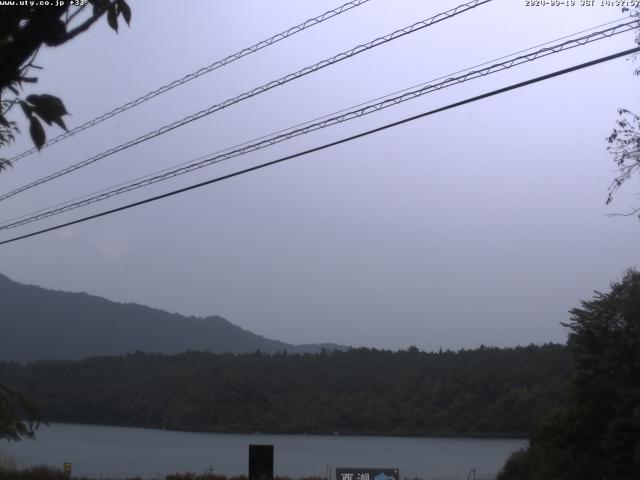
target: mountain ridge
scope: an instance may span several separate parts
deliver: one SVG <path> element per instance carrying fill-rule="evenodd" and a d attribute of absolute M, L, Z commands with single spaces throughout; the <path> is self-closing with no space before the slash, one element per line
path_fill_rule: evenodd
<path fill-rule="evenodd" d="M 3 333 L 0 337 L 0 361 L 29 362 L 46 359 L 73 360 L 102 355 L 119 355 L 139 351 L 143 352 L 172 354 L 190 350 L 209 351 L 215 353 L 250 353 L 259 350 L 265 353 L 273 353 L 285 350 L 290 353 L 316 353 L 322 350 L 343 349 L 347 347 L 330 343 L 296 345 L 264 337 L 244 329 L 217 315 L 203 317 L 187 316 L 135 303 L 121 303 L 83 292 L 68 292 L 19 283 L 0 273 L 0 329 Z"/>

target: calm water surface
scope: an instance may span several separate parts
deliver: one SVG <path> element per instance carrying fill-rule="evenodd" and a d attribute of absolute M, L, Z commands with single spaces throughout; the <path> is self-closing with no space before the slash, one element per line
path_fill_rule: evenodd
<path fill-rule="evenodd" d="M 370 437 L 272 435 L 221 434 L 178 432 L 133 428 L 62 424 L 53 424 L 38 430 L 36 441 L 8 442 L 0 440 L 0 455 L 12 457 L 19 466 L 50 465 L 61 468 L 64 461 L 73 463 L 73 475 L 99 476 L 160 478 L 169 473 L 187 471 L 200 473 L 211 466 L 216 473 L 231 475 L 248 474 L 248 444 L 274 444 L 274 474 L 295 477 L 315 475 L 326 477 L 328 467 L 335 477 L 335 467 L 380 467 L 399 468 L 401 478 L 456 479 L 465 480 L 470 469 L 476 468 L 476 478 L 491 478 L 497 473 L 508 456 L 526 444 L 526 440 Z"/>

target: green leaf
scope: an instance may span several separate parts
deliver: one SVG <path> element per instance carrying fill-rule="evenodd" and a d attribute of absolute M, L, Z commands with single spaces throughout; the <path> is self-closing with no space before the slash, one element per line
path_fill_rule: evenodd
<path fill-rule="evenodd" d="M 31 115 L 30 120 L 30 134 L 32 139 L 39 151 L 44 144 L 46 139 L 46 137 L 43 126 L 37 118 Z"/>
<path fill-rule="evenodd" d="M 117 0 L 116 4 L 117 4 L 119 11 L 122 15 L 128 25 L 130 25 L 131 15 L 131 10 L 128 4 L 127 4 L 125 0 Z"/>
<path fill-rule="evenodd" d="M 60 117 L 52 119 L 53 122 L 66 131 L 68 131 L 68 129 L 65 124 L 61 117 L 60 119 Z"/>
<path fill-rule="evenodd" d="M 109 7 L 107 11 L 107 19 L 109 26 L 117 32 L 118 30 L 117 12 L 116 9 L 115 4 Z"/>
<path fill-rule="evenodd" d="M 33 107 L 32 107 L 26 103 L 24 101 L 20 100 L 19 103 L 24 113 L 27 118 L 31 118 L 32 116 L 33 111 Z"/>
<path fill-rule="evenodd" d="M 61 117 L 68 113 L 62 101 L 57 97 L 47 94 L 42 94 L 38 95 L 34 94 L 29 96 L 25 99 L 32 105 L 31 110 L 35 113 L 48 125 L 55 123 L 65 130 L 68 130 Z"/>
<path fill-rule="evenodd" d="M 102 14 L 107 8 L 108 4 L 108 0 L 90 0 L 89 2 L 93 7 L 93 16 L 98 16 Z"/>
<path fill-rule="evenodd" d="M 46 115 L 44 115 L 40 112 L 36 111 L 36 113 L 46 124 L 50 126 L 52 123 L 53 119 L 49 117 Z"/>
<path fill-rule="evenodd" d="M 27 101 L 36 107 L 38 113 L 42 112 L 50 118 L 60 117 L 68 113 L 61 99 L 55 96 L 47 94 L 42 94 L 40 95 L 30 95 L 26 97 Z"/>

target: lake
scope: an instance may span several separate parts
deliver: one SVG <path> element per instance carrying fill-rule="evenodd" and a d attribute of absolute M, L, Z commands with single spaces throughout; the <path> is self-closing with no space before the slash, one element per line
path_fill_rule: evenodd
<path fill-rule="evenodd" d="M 346 436 L 255 435 L 178 432 L 135 428 L 64 424 L 52 424 L 38 429 L 36 441 L 7 442 L 0 440 L 0 456 L 10 456 L 21 467 L 43 464 L 61 467 L 64 462 L 72 463 L 72 475 L 80 476 L 124 478 L 134 476 L 149 478 L 160 478 L 169 473 L 189 471 L 201 473 L 210 467 L 215 473 L 230 475 L 248 474 L 248 444 L 274 444 L 274 474 L 293 477 L 310 476 L 335 477 L 335 467 L 351 467 L 400 468 L 400 478 L 447 479 L 466 480 L 469 470 L 476 469 L 476 478 L 493 478 L 511 453 L 526 445 L 525 439 L 462 439 Z"/>

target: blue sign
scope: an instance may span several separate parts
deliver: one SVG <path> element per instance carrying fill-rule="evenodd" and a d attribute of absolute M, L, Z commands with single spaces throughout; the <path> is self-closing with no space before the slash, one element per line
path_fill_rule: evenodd
<path fill-rule="evenodd" d="M 336 480 L 399 480 L 399 470 L 391 468 L 336 468 Z"/>

